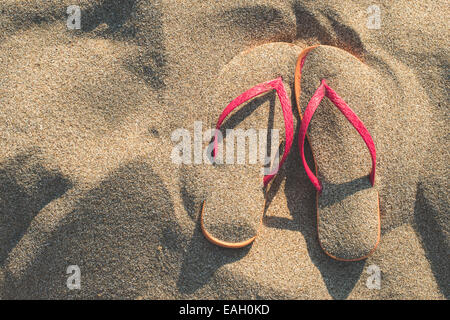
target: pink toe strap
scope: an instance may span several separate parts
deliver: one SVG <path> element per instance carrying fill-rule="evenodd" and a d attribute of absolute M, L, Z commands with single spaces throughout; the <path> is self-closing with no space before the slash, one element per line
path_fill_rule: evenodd
<path fill-rule="evenodd" d="M 274 89 L 276 90 L 278 97 L 280 101 L 283 113 L 285 126 L 285 146 L 283 155 L 278 167 L 273 170 L 270 174 L 264 176 L 264 185 L 266 186 L 275 175 L 283 164 L 290 150 L 293 139 L 293 117 L 291 104 L 283 83 L 281 76 L 273 80 L 259 84 L 243 93 L 237 97 L 224 109 L 217 122 L 216 129 L 218 130 L 227 116 L 237 107 L 243 103 L 261 94 Z M 214 144 L 213 155 L 215 160 L 217 146 L 218 148 L 218 135 L 217 130 L 214 139 Z"/>
<path fill-rule="evenodd" d="M 309 178 L 317 190 L 320 192 L 322 191 L 322 186 L 317 177 L 313 173 L 307 165 L 304 153 L 304 142 L 308 127 L 314 113 L 325 95 L 326 95 L 342 113 L 353 126 L 361 136 L 368 148 L 372 159 L 372 169 L 369 176 L 373 186 L 375 182 L 376 158 L 376 154 L 375 145 L 369 132 L 366 128 L 363 123 L 354 112 L 334 90 L 327 85 L 326 80 L 322 80 L 321 84 L 314 94 L 306 107 L 299 131 L 299 147 L 304 167 Z"/>

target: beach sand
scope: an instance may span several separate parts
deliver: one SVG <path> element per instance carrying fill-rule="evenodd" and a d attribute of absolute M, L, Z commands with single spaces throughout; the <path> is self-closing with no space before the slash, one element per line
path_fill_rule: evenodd
<path fill-rule="evenodd" d="M 121 1 L 1 0 L 0 11 L 0 299 L 216 299 L 448 299 L 450 282 L 449 249 L 449 113 L 448 109 L 449 19 L 450 8 L 446 1 L 376 1 L 381 11 L 380 29 L 367 28 L 368 8 L 374 1 L 277 1 L 273 0 L 208 2 L 203 0 Z M 291 54 L 313 44 L 335 46 L 360 59 L 379 79 L 378 87 L 386 103 L 372 106 L 378 161 L 377 185 L 380 197 L 381 243 L 373 255 L 360 262 L 337 262 L 326 255 L 319 246 L 316 228 L 315 190 L 302 168 L 296 138 L 286 163 L 272 183 L 261 229 L 253 245 L 240 249 L 223 249 L 208 242 L 202 235 L 198 219 L 202 202 L 208 189 L 196 165 L 176 165 L 172 160 L 172 132 L 183 127 L 193 133 L 195 120 L 211 126 L 217 118 L 210 113 L 225 108 L 209 106 L 211 90 L 221 92 L 216 79 L 232 79 L 238 87 L 248 85 L 233 74 L 251 74 L 264 69 L 260 64 L 275 63 L 271 58 L 280 54 L 280 48 L 286 48 L 285 62 Z M 81 30 L 69 30 L 66 25 L 67 7 L 75 4 L 81 7 Z M 77 264 L 81 272 L 81 290 L 68 290 L 66 268 Z M 382 272 L 379 290 L 366 285 L 374 264 Z M 245 53 L 264 45 L 272 48 L 253 61 L 238 58 Z M 357 74 L 347 77 L 349 87 L 359 86 Z M 294 104 L 293 81 L 285 81 Z M 298 132 L 298 114 L 293 104 L 294 116 Z M 239 73 L 229 69 L 239 61 Z"/>

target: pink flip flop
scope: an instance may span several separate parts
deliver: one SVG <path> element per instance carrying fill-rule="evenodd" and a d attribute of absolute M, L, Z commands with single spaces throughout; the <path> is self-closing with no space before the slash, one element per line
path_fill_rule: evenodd
<path fill-rule="evenodd" d="M 347 52 L 337 48 L 326 46 L 316 46 L 305 49 L 298 58 L 295 79 L 295 91 L 297 104 L 302 120 L 299 131 L 299 150 L 305 170 L 317 192 L 317 226 L 319 242 L 325 253 L 336 260 L 347 261 L 355 261 L 365 259 L 373 253 L 380 240 L 379 195 L 375 184 L 376 154 L 375 145 L 371 135 L 362 121 L 348 105 L 330 86 L 324 77 L 330 77 L 331 82 L 338 84 L 345 92 L 346 96 L 352 98 L 353 104 L 366 119 L 370 119 L 372 104 L 370 99 L 363 103 L 357 90 L 348 87 L 341 79 L 345 71 L 359 73 L 363 77 L 369 74 L 365 65 Z M 307 87 L 309 93 L 319 80 L 320 84 L 310 99 L 302 114 L 300 103 L 300 85 Z M 304 151 L 305 136 L 309 141 L 313 153 L 316 170 L 314 175 L 306 161 Z M 371 159 L 371 170 L 368 176 L 363 175 L 367 167 L 365 160 L 366 154 L 360 147 L 360 137 L 366 143 Z M 312 56 L 305 80 L 304 68 L 311 55 Z M 332 105 L 327 101 L 323 101 L 320 112 L 316 112 L 324 97 L 328 98 Z M 311 127 L 311 121 L 314 113 L 320 113 L 315 121 Z M 342 119 L 341 115 L 334 110 L 334 105 L 348 122 Z M 354 128 L 360 136 L 355 135 Z"/>
<path fill-rule="evenodd" d="M 264 203 L 261 203 L 261 214 L 259 218 L 258 227 L 255 227 L 256 221 L 249 218 L 252 214 L 245 205 L 245 201 L 240 201 L 240 203 L 232 202 L 239 199 L 225 199 L 230 202 L 229 210 L 235 210 L 234 215 L 237 219 L 230 218 L 230 212 L 220 212 L 215 207 L 215 202 L 221 201 L 220 196 L 220 192 L 216 195 L 211 195 L 203 203 L 200 219 L 201 219 L 201 229 L 205 237 L 211 242 L 219 246 L 230 248 L 240 248 L 248 245 L 255 240 L 261 222 Z M 290 100 L 283 84 L 282 78 L 279 77 L 273 80 L 259 84 L 243 93 L 232 101 L 229 104 L 223 111 L 217 122 L 214 140 L 214 146 L 213 155 L 215 160 L 218 144 L 218 131 L 225 119 L 235 108 L 257 96 L 269 91 L 275 90 L 280 101 L 283 113 L 285 128 L 285 145 L 284 152 L 279 165 L 263 178 L 263 185 L 266 186 L 275 176 L 279 169 L 285 161 L 288 154 L 289 154 L 293 139 L 293 115 Z M 223 232 L 223 228 L 227 229 L 229 234 L 238 233 L 227 238 L 224 234 L 228 232 Z M 214 208 L 212 216 L 207 217 L 209 208 Z M 245 190 L 242 190 L 241 198 L 246 196 Z M 247 174 L 244 170 L 240 175 L 241 177 Z M 231 177 L 217 177 L 220 179 L 228 179 Z"/>

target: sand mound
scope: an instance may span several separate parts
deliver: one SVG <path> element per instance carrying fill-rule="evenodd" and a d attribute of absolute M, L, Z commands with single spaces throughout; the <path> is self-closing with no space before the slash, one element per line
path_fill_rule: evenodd
<path fill-rule="evenodd" d="M 78 1 L 82 12 L 82 30 L 67 30 L 66 9 L 70 1 L 7 1 L 3 1 L 0 10 L 0 103 L 0 298 L 292 298 L 297 299 L 448 298 L 448 143 L 447 72 L 449 62 L 447 20 L 441 17 L 448 5 L 443 1 L 425 1 L 413 5 L 408 1 L 380 4 L 382 22 L 380 30 L 367 29 L 367 8 L 372 2 L 321 1 L 317 2 L 267 0 L 208 3 L 199 0 L 183 6 L 177 1 Z M 349 263 L 333 261 L 323 253 L 317 241 L 315 217 L 315 191 L 305 175 L 297 152 L 293 152 L 272 185 L 260 235 L 251 247 L 238 250 L 221 249 L 205 241 L 198 226 L 198 204 L 202 194 L 186 184 L 199 178 L 197 170 L 172 163 L 172 131 L 182 128 L 193 130 L 194 121 L 216 121 L 208 105 L 211 89 L 220 91 L 213 81 L 244 52 L 263 44 L 296 50 L 315 43 L 338 47 L 357 57 L 381 78 L 379 85 L 388 102 L 377 107 L 376 128 L 382 222 L 382 240 L 376 254 L 363 262 Z M 279 64 L 279 49 L 267 51 L 262 59 L 239 64 L 239 76 L 232 77 L 238 91 L 251 85 L 262 63 Z M 81 291 L 66 289 L 67 266 L 78 265 L 81 270 Z M 368 267 L 374 263 L 382 270 L 381 290 L 367 288 Z M 357 74 L 350 82 L 357 83 Z"/>

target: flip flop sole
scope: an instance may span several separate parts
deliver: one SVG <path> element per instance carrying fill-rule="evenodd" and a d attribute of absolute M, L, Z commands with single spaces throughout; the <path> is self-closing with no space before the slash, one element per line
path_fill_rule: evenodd
<path fill-rule="evenodd" d="M 370 170 L 370 155 L 361 137 L 351 124 L 329 99 L 324 98 L 317 109 L 309 125 L 308 138 L 314 157 L 317 176 L 322 185 L 322 193 L 317 192 L 317 226 L 319 242 L 325 253 L 336 260 L 355 261 L 367 258 L 376 248 L 380 239 L 380 220 L 378 191 L 371 183 L 367 174 Z M 328 46 L 317 46 L 306 49 L 300 56 L 296 71 L 296 85 L 297 103 L 300 114 L 323 79 L 343 98 L 365 124 L 369 131 L 373 133 L 376 122 L 376 108 L 378 103 L 384 103 L 383 96 L 379 89 L 379 79 L 375 73 L 357 58 L 343 50 Z"/>
<path fill-rule="evenodd" d="M 212 184 L 206 199 L 202 205 L 200 218 L 201 228 L 204 235 L 209 241 L 222 247 L 231 248 L 239 248 L 250 244 L 255 239 L 261 224 L 262 210 L 262 203 L 264 203 L 264 194 L 262 188 L 262 176 L 259 172 L 260 168 L 256 166 L 250 166 L 220 166 L 211 170 L 211 174 L 220 176 L 220 180 Z"/>
<path fill-rule="evenodd" d="M 338 202 L 334 202 L 350 190 L 335 190 L 325 192 L 325 188 L 331 190 L 329 185 L 323 183 L 324 191 L 321 195 L 317 191 L 317 228 L 320 246 L 326 254 L 334 259 L 344 261 L 357 261 L 365 259 L 373 253 L 378 245 L 380 240 L 380 225 L 379 200 L 378 191 L 373 188 L 368 180 L 364 186 L 359 186 L 354 188 L 355 193 Z M 363 227 L 358 219 L 362 219 L 366 221 Z M 360 212 L 355 219 L 354 212 Z M 364 188 L 368 188 L 365 190 L 360 190 Z"/>
<path fill-rule="evenodd" d="M 256 234 L 245 240 L 238 242 L 231 242 L 236 240 L 237 239 L 233 239 L 232 241 L 220 240 L 220 239 L 209 232 L 208 229 L 212 229 L 210 228 L 206 228 L 204 222 L 204 217 L 205 205 L 206 201 L 204 201 L 202 205 L 201 214 L 200 221 L 201 219 L 201 229 L 203 234 L 207 240 L 216 245 L 226 248 L 241 248 L 249 245 L 255 240 L 257 236 L 258 230 L 252 230 L 252 234 Z"/>

